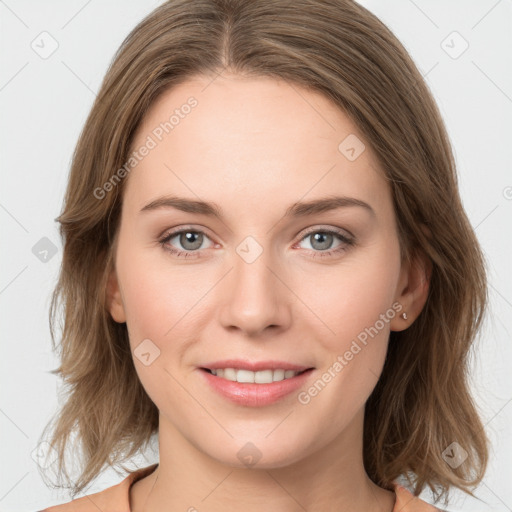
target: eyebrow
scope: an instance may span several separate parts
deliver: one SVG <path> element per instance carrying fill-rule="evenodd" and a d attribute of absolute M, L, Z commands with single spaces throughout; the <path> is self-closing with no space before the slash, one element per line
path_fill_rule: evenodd
<path fill-rule="evenodd" d="M 374 209 L 367 203 L 359 199 L 343 196 L 331 196 L 304 202 L 297 202 L 288 207 L 285 213 L 284 217 L 301 217 L 325 212 L 344 207 L 361 207 L 365 209 L 374 217 L 376 216 Z M 204 215 L 221 219 L 223 218 L 222 210 L 216 203 L 190 199 L 173 196 L 162 196 L 152 201 L 143 207 L 140 211 L 141 213 L 151 211 L 169 208 L 173 208 L 184 212 Z"/>

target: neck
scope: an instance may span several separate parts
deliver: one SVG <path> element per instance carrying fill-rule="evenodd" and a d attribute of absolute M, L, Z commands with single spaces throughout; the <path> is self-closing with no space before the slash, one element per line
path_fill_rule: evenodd
<path fill-rule="evenodd" d="M 228 512 L 241 510 L 255 512 L 270 508 L 284 512 L 294 512 L 300 509 L 310 512 L 341 511 L 392 512 L 395 501 L 395 493 L 382 489 L 372 482 L 364 470 L 362 455 L 362 435 L 363 409 L 339 436 L 321 447 L 313 445 L 309 447 L 308 453 L 302 454 L 300 460 L 291 460 L 288 464 L 268 463 L 266 468 L 257 464 L 251 467 L 236 467 L 222 462 L 206 454 L 191 443 L 169 422 L 160 415 L 159 436 L 160 464 L 152 474 L 134 484 L 130 490 L 131 512 L 155 512 L 161 510 L 181 510 L 189 512 L 200 512 L 207 508 L 209 512 Z"/>

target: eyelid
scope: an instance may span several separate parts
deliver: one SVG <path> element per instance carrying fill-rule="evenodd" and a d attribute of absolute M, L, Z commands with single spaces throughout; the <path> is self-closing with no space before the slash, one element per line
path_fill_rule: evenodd
<path fill-rule="evenodd" d="M 173 228 L 169 228 L 163 231 L 162 234 L 157 237 L 161 242 L 164 239 L 168 239 L 169 237 L 173 237 L 187 231 L 199 233 L 205 235 L 209 239 L 215 244 L 214 237 L 208 233 L 210 233 L 208 229 L 203 226 L 185 225 Z"/>
<path fill-rule="evenodd" d="M 349 231 L 344 228 L 340 228 L 336 226 L 320 225 L 314 225 L 309 228 L 305 228 L 305 230 L 301 231 L 302 235 L 299 241 L 300 241 L 306 236 L 312 233 L 319 232 L 333 232 L 348 239 L 355 240 L 356 237 Z"/>

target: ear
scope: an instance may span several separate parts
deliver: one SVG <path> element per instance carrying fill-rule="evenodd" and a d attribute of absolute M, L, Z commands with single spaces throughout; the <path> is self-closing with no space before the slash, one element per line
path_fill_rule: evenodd
<path fill-rule="evenodd" d="M 430 259 L 423 252 L 417 251 L 409 262 L 404 262 L 400 274 L 395 300 L 401 304 L 402 308 L 396 316 L 390 321 L 390 327 L 392 331 L 401 331 L 407 329 L 419 315 L 425 304 L 428 296 L 432 266 Z M 406 313 L 407 319 L 402 318 L 402 313 Z"/>
<path fill-rule="evenodd" d="M 106 299 L 107 303 L 107 307 L 112 317 L 116 322 L 121 323 L 126 322 L 126 316 L 121 294 L 118 280 L 115 268 L 113 268 L 109 276 L 107 286 L 107 295 Z"/>

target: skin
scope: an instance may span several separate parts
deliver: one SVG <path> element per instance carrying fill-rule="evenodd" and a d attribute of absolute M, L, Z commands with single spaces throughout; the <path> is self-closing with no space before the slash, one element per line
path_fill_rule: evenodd
<path fill-rule="evenodd" d="M 132 170 L 125 184 L 120 228 L 115 248 L 115 266 L 108 285 L 108 305 L 114 321 L 127 323 L 132 353 L 143 339 L 150 339 L 161 353 L 148 367 L 134 356 L 136 370 L 144 388 L 159 410 L 159 468 L 132 486 L 130 496 L 132 511 L 182 510 L 259 512 L 268 508 L 285 512 L 339 510 L 392 511 L 396 495 L 373 484 L 363 468 L 363 408 L 381 373 L 391 330 L 405 330 L 417 317 L 426 301 L 428 284 L 424 261 L 402 264 L 391 191 L 368 144 L 357 160 L 349 161 L 337 148 L 349 133 L 365 141 L 355 125 L 324 96 L 275 79 L 243 77 L 226 73 L 214 79 L 198 76 L 166 92 L 152 105 L 136 135 L 133 148 L 142 146 L 150 132 L 193 95 L 199 104 Z M 274 404 L 261 407 L 246 407 L 229 402 L 209 387 L 197 367 L 223 358 L 274 359 L 316 367 L 304 390 L 346 352 L 357 335 L 376 322 L 397 300 L 407 313 L 407 321 L 398 314 L 306 405 L 299 403 L 295 392 Z M 284 219 L 285 209 L 294 203 L 331 195 L 344 195 L 368 202 L 376 213 L 374 217 L 362 207 L 348 207 L 293 219 Z M 223 220 L 169 208 L 140 213 L 142 206 L 165 194 L 216 202 L 225 214 Z M 205 232 L 198 257 L 180 258 L 166 251 L 158 242 L 173 227 Z M 314 234 L 329 228 L 352 234 L 357 242 L 351 247 L 334 236 L 330 245 L 315 243 Z M 248 235 L 255 239 L 264 252 L 249 265 L 235 250 Z M 261 460 L 249 469 L 236 454 L 249 441 L 261 451 Z M 166 245 L 182 251 L 195 252 L 185 238 L 174 236 Z M 328 249 L 347 248 L 342 252 L 323 258 L 313 256 Z M 306 228 L 319 228 L 306 236 Z"/>

